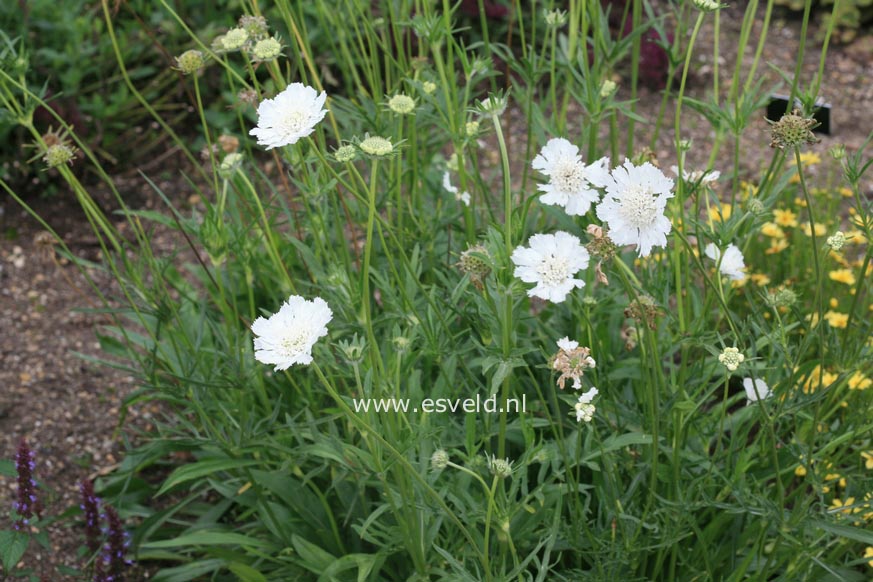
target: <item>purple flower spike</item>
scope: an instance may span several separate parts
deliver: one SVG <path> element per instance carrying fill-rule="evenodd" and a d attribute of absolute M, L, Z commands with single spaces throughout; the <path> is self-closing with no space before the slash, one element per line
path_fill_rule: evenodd
<path fill-rule="evenodd" d="M 15 530 L 19 530 L 25 527 L 33 516 L 41 517 L 40 503 L 36 494 L 37 483 L 32 475 L 36 466 L 34 453 L 30 449 L 25 438 L 21 438 L 16 455 L 16 463 L 18 490 L 17 501 L 13 503 L 13 508 L 19 518 L 14 525 Z"/>

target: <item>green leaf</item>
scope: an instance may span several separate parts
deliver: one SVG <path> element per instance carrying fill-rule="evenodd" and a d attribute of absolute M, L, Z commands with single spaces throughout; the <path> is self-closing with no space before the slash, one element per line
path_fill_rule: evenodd
<path fill-rule="evenodd" d="M 292 535 L 292 544 L 303 563 L 302 565 L 311 571 L 317 574 L 322 574 L 338 559 L 331 554 L 325 551 L 320 547 L 297 535 Z"/>
<path fill-rule="evenodd" d="M 260 572 L 249 566 L 244 564 L 234 562 L 227 567 L 239 578 L 240 582 L 267 582 L 267 578 L 262 574 Z"/>
<path fill-rule="evenodd" d="M 0 459 L 0 476 L 11 477 L 16 477 L 17 475 L 16 466 L 14 461 L 6 459 Z"/>
<path fill-rule="evenodd" d="M 12 569 L 18 564 L 25 552 L 29 543 L 30 537 L 25 533 L 17 531 L 0 531 L 0 561 L 2 561 L 4 572 L 11 573 Z"/>
<path fill-rule="evenodd" d="M 810 524 L 825 531 L 839 536 L 857 541 L 873 546 L 873 532 L 849 526 L 835 524 L 824 521 L 814 520 Z"/>
<path fill-rule="evenodd" d="M 216 545 L 236 545 L 268 549 L 271 545 L 262 540 L 235 533 L 222 532 L 199 531 L 190 534 L 186 534 L 169 540 L 162 540 L 144 543 L 140 547 L 143 549 L 158 549 L 175 548 L 189 546 Z"/>
<path fill-rule="evenodd" d="M 151 582 L 186 582 L 197 579 L 202 576 L 221 568 L 226 562 L 220 559 L 210 559 L 190 563 L 185 565 L 161 570 L 151 578 Z"/>
<path fill-rule="evenodd" d="M 155 496 L 159 496 L 177 485 L 209 475 L 217 472 L 259 464 L 258 461 L 251 459 L 247 460 L 241 459 L 235 459 L 223 458 L 221 459 L 212 459 L 201 461 L 183 466 L 177 469 L 170 475 Z"/>

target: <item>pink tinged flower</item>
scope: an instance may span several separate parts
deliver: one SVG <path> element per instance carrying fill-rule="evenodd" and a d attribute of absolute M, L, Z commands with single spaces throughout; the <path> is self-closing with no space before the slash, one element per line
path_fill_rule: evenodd
<path fill-rule="evenodd" d="M 281 307 L 279 311 L 268 318 L 260 317 L 253 322 L 251 329 L 256 336 L 254 340 L 255 359 L 266 364 L 274 365 L 276 371 L 285 370 L 295 364 L 307 365 L 312 362 L 311 350 L 318 339 L 328 334 L 326 326 L 332 319 L 332 311 L 324 300 L 317 297 L 311 301 L 293 294 Z"/>
<path fill-rule="evenodd" d="M 613 169 L 606 186 L 606 195 L 598 205 L 596 211 L 597 217 L 608 225 L 610 238 L 618 245 L 636 245 L 640 256 L 648 256 L 655 246 L 665 247 L 667 243 L 666 236 L 671 230 L 672 224 L 664 214 L 668 198 L 672 198 L 673 180 L 666 177 L 658 168 L 647 162 L 638 167 L 626 159 L 624 164 Z"/>
<path fill-rule="evenodd" d="M 511 260 L 516 265 L 514 276 L 527 283 L 535 283 L 534 287 L 528 291 L 528 295 L 557 303 L 563 302 L 571 291 L 576 288 L 582 288 L 585 284 L 583 280 L 573 277 L 577 272 L 588 267 L 590 255 L 578 238 L 565 232 L 560 231 L 554 234 L 535 234 L 529 240 L 529 247 L 518 247 L 512 252 Z"/>
<path fill-rule="evenodd" d="M 326 100 L 326 92 L 318 93 L 311 87 L 298 83 L 293 83 L 274 98 L 262 101 L 258 107 L 258 125 L 250 131 L 250 135 L 256 136 L 259 144 L 269 149 L 293 144 L 312 133 L 315 127 L 324 117 L 327 112 L 323 107 Z"/>
<path fill-rule="evenodd" d="M 564 138 L 554 138 L 549 140 L 532 162 L 532 168 L 551 178 L 548 183 L 538 185 L 538 189 L 544 193 L 540 199 L 543 204 L 560 206 L 564 208 L 568 215 L 579 216 L 586 214 L 594 203 L 600 199 L 600 193 L 596 188 L 604 188 L 609 178 L 608 158 L 603 158 L 589 165 L 584 164 L 579 153 L 579 148 Z"/>

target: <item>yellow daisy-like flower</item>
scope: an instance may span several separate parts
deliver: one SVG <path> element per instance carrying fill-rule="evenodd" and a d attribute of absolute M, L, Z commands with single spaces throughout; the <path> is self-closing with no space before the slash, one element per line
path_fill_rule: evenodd
<path fill-rule="evenodd" d="M 776 254 L 781 252 L 788 247 L 788 242 L 784 239 L 772 239 L 770 242 L 770 247 L 765 250 L 765 254 Z"/>
<path fill-rule="evenodd" d="M 800 161 L 803 166 L 809 166 L 818 164 L 822 162 L 820 155 L 814 152 L 804 152 L 800 154 Z M 796 165 L 796 160 L 793 158 L 791 158 L 792 165 Z"/>
<path fill-rule="evenodd" d="M 761 233 L 768 237 L 773 238 L 781 239 L 785 238 L 785 234 L 783 229 L 774 222 L 765 222 L 761 227 Z"/>
<path fill-rule="evenodd" d="M 768 275 L 762 273 L 760 274 L 752 274 L 748 277 L 757 285 L 760 286 L 764 286 L 768 285 L 771 281 Z"/>
<path fill-rule="evenodd" d="M 815 224 L 815 235 L 818 237 L 824 236 L 827 232 L 826 226 L 822 224 Z M 808 223 L 804 223 L 800 226 L 806 236 L 811 236 L 812 231 Z"/>
<path fill-rule="evenodd" d="M 850 390 L 863 390 L 868 388 L 873 384 L 873 380 L 869 379 L 863 374 L 859 371 L 856 371 L 848 380 L 848 386 Z M 871 466 L 867 468 L 873 468 L 873 466 Z"/>
<path fill-rule="evenodd" d="M 799 207 L 807 207 L 807 204 L 805 199 L 801 197 L 796 197 L 794 201 L 794 204 Z"/>
<path fill-rule="evenodd" d="M 873 547 L 869 546 L 865 549 L 864 556 L 864 558 L 873 558 Z M 872 568 L 873 568 L 873 559 L 872 559 L 868 561 L 868 565 Z"/>
<path fill-rule="evenodd" d="M 862 244 L 866 242 L 865 236 L 862 231 L 858 230 L 854 230 L 844 233 L 847 243 L 856 244 Z"/>
<path fill-rule="evenodd" d="M 741 181 L 740 186 L 741 199 L 744 200 L 748 199 L 750 196 L 753 197 L 757 196 L 759 190 L 757 186 L 747 181 Z"/>
<path fill-rule="evenodd" d="M 865 461 L 865 465 L 866 469 L 873 469 L 873 451 L 865 451 L 861 452 L 861 456 Z"/>
<path fill-rule="evenodd" d="M 855 285 L 856 281 L 854 273 L 849 269 L 838 269 L 829 272 L 829 278 L 834 281 L 845 284 L 851 286 Z"/>
<path fill-rule="evenodd" d="M 773 212 L 775 225 L 785 227 L 798 227 L 797 214 L 789 209 L 781 210 L 783 209 L 774 209 Z"/>
<path fill-rule="evenodd" d="M 849 198 L 853 197 L 853 193 L 851 189 L 847 187 L 842 187 L 839 189 L 839 193 L 842 197 L 846 197 Z"/>
<path fill-rule="evenodd" d="M 848 314 L 841 313 L 830 310 L 824 314 L 824 317 L 828 322 L 830 326 L 836 328 L 843 329 L 847 327 L 848 319 Z"/>

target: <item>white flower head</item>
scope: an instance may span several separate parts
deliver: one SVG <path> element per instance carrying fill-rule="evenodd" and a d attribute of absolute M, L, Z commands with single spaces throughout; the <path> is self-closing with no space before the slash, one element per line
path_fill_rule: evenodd
<path fill-rule="evenodd" d="M 567 336 L 556 341 L 560 351 L 551 359 L 551 367 L 561 373 L 556 384 L 563 390 L 567 379 L 573 379 L 573 389 L 578 390 L 582 388 L 581 379 L 587 369 L 592 369 L 596 367 L 596 362 L 590 355 L 590 347 L 580 347 L 577 341 L 570 340 Z"/>
<path fill-rule="evenodd" d="M 719 272 L 733 280 L 739 281 L 745 279 L 746 276 L 744 272 L 745 268 L 744 260 L 741 250 L 735 245 L 731 243 L 723 253 L 715 244 L 709 243 L 705 248 L 705 255 L 716 262 L 718 264 Z"/>
<path fill-rule="evenodd" d="M 258 107 L 258 126 L 248 132 L 258 138 L 258 144 L 270 149 L 293 144 L 312 133 L 315 127 L 324 117 L 327 112 L 323 107 L 327 96 L 323 91 L 319 94 L 311 87 L 298 83 L 293 83 L 274 98 L 262 101 Z"/>
<path fill-rule="evenodd" d="M 603 158 L 586 167 L 579 153 L 579 148 L 564 138 L 554 138 L 549 140 L 532 163 L 532 168 L 550 177 L 549 183 L 538 185 L 538 189 L 546 194 L 540 197 L 543 204 L 562 206 L 570 216 L 580 216 L 586 214 L 594 203 L 600 199 L 600 194 L 595 188 L 604 188 L 609 178 L 608 169 L 608 158 Z"/>
<path fill-rule="evenodd" d="M 624 164 L 613 169 L 606 186 L 606 197 L 597 205 L 596 213 L 599 219 L 608 224 L 610 238 L 618 245 L 636 244 L 640 256 L 648 256 L 654 246 L 665 247 L 667 243 L 666 236 L 673 226 L 664 213 L 668 199 L 672 197 L 673 180 L 668 178 L 657 168 L 648 162 L 638 166 L 626 159 Z"/>
<path fill-rule="evenodd" d="M 718 361 L 726 367 L 728 371 L 733 372 L 744 362 L 745 358 L 744 354 L 740 353 L 739 349 L 735 347 L 726 347 L 718 357 Z"/>
<path fill-rule="evenodd" d="M 771 395 L 771 391 L 765 381 L 761 379 L 755 379 L 753 384 L 753 379 L 749 377 L 743 379 L 743 385 L 747 398 L 747 403 L 765 399 Z"/>
<path fill-rule="evenodd" d="M 512 252 L 511 260 L 516 266 L 514 276 L 527 283 L 536 283 L 535 287 L 528 291 L 528 295 L 559 303 L 564 301 L 569 293 L 576 288 L 581 288 L 586 284 L 580 279 L 574 278 L 574 274 L 588 267 L 590 255 L 577 237 L 562 231 L 552 234 L 535 234 L 529 240 L 529 247 L 518 247 Z"/>
<path fill-rule="evenodd" d="M 451 184 L 450 172 L 446 171 L 443 175 L 442 185 L 445 190 L 454 195 L 456 200 L 462 202 L 464 205 L 469 206 L 471 201 L 471 196 L 467 191 L 459 192 L 458 188 Z"/>
<path fill-rule="evenodd" d="M 681 176 L 684 181 L 693 184 L 698 182 L 702 185 L 709 185 L 717 181 L 720 177 L 720 172 L 716 170 L 704 173 L 702 170 L 690 171 L 683 169 L 682 176 Z M 670 169 L 679 178 L 679 170 L 677 166 L 673 165 Z"/>
<path fill-rule="evenodd" d="M 323 299 L 317 297 L 311 301 L 293 294 L 281 307 L 278 312 L 267 318 L 259 317 L 253 322 L 251 329 L 256 336 L 254 340 L 255 358 L 262 363 L 274 365 L 276 371 L 285 370 L 295 364 L 307 365 L 312 362 L 311 350 L 317 340 L 327 334 L 326 324 L 331 321 L 333 313 Z"/>
<path fill-rule="evenodd" d="M 590 422 L 593 418 L 596 408 L 592 403 L 593 399 L 599 393 L 596 387 L 593 387 L 578 397 L 578 402 L 574 405 L 577 422 Z"/>

